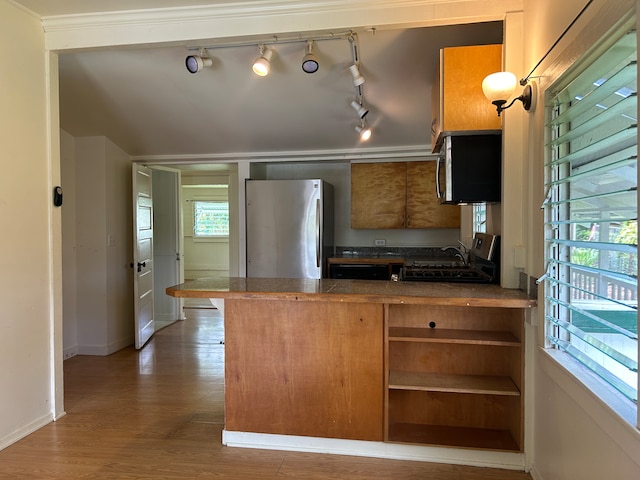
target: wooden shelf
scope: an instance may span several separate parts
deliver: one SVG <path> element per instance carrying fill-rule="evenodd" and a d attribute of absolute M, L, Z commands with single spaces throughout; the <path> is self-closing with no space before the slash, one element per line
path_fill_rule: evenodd
<path fill-rule="evenodd" d="M 521 392 L 509 377 L 496 376 L 460 375 L 390 371 L 389 376 L 389 389 L 398 390 L 441 392 L 496 395 L 519 396 Z"/>
<path fill-rule="evenodd" d="M 398 327 L 389 327 L 389 341 L 404 342 L 431 342 L 440 343 L 489 345 L 502 346 L 509 346 L 520 347 L 520 342 L 511 332 L 497 331 L 426 328 Z"/>
<path fill-rule="evenodd" d="M 387 348 L 385 359 L 387 388 L 385 403 L 387 410 L 385 440 L 392 442 L 518 452 L 523 450 L 523 371 L 524 337 L 522 312 L 496 308 L 431 307 L 407 305 L 394 305 L 389 307 L 386 336 Z"/>
<path fill-rule="evenodd" d="M 517 443 L 513 438 L 510 432 L 506 430 L 486 429 L 462 427 L 400 423 L 390 423 L 388 433 L 388 441 L 405 443 L 424 444 L 493 450 L 520 451 Z"/>

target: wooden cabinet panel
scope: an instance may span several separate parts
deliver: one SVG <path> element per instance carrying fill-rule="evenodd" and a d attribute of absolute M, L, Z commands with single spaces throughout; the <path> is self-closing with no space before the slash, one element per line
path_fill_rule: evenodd
<path fill-rule="evenodd" d="M 460 207 L 453 205 L 441 205 L 436 195 L 435 184 L 436 161 L 427 161 L 423 162 L 396 162 L 351 164 L 351 227 L 372 229 L 419 228 L 458 228 L 460 224 Z"/>
<path fill-rule="evenodd" d="M 351 228 L 386 229 L 403 228 L 405 219 L 406 179 L 406 166 L 404 162 L 390 162 L 386 163 L 357 163 L 351 165 Z"/>
<path fill-rule="evenodd" d="M 225 428 L 230 431 L 251 432 L 376 441 L 383 441 L 383 307 L 379 304 L 283 301 L 273 300 L 228 300 L 225 305 Z"/>
<path fill-rule="evenodd" d="M 436 162 L 431 160 L 424 162 L 407 162 L 407 189 L 406 206 L 407 228 L 458 228 L 460 224 L 460 206 L 454 205 L 442 205 L 437 197 L 435 184 Z"/>
<path fill-rule="evenodd" d="M 386 359 L 387 385 L 386 439 L 391 441 L 516 451 L 523 450 L 524 399 L 523 390 L 523 315 L 521 310 L 497 308 L 427 307 L 412 305 L 390 305 L 388 311 L 388 326 Z"/>
<path fill-rule="evenodd" d="M 502 45 L 489 45 L 454 47 L 441 49 L 439 67 L 437 77 L 432 87 L 432 146 L 435 147 L 438 137 L 441 132 L 501 129 L 501 118 L 497 116 L 495 108 L 485 97 L 482 90 L 482 80 L 489 74 L 502 70 Z"/>

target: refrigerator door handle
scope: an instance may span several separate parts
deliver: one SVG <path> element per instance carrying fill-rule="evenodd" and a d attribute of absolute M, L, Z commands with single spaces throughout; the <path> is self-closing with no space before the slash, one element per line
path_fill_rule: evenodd
<path fill-rule="evenodd" d="M 439 200 L 443 197 L 442 193 L 440 189 L 440 171 L 442 158 L 440 155 L 437 160 L 436 167 L 435 181 L 436 191 L 436 196 Z"/>
<path fill-rule="evenodd" d="M 320 244 L 321 240 L 320 229 L 320 199 L 317 199 L 316 202 L 316 265 L 319 269 L 321 265 L 321 258 L 321 248 Z"/>

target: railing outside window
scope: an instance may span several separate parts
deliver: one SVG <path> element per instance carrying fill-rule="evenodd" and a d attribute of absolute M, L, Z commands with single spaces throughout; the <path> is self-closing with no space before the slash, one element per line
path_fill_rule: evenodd
<path fill-rule="evenodd" d="M 546 337 L 551 347 L 559 349 L 571 356 L 631 400 L 637 403 L 638 368 L 637 257 L 637 100 L 636 32 L 632 30 L 621 37 L 579 73 L 560 79 L 546 105 L 547 158 L 545 183 L 548 193 L 545 203 L 545 231 L 547 263 L 545 298 Z"/>

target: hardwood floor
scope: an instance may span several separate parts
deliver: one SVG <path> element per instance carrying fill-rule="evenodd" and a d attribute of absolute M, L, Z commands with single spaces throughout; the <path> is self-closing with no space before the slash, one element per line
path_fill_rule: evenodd
<path fill-rule="evenodd" d="M 188 319 L 160 330 L 141 352 L 128 348 L 107 357 L 78 356 L 65 361 L 65 404 L 67 415 L 0 452 L 0 479 L 111 479 L 182 480 L 291 478 L 296 479 L 353 479 L 524 480 L 532 478 L 525 473 L 493 469 L 358 457 L 230 448 L 221 445 L 224 406 L 223 395 L 223 331 L 222 320 L 217 310 L 190 308 L 185 310 Z"/>

